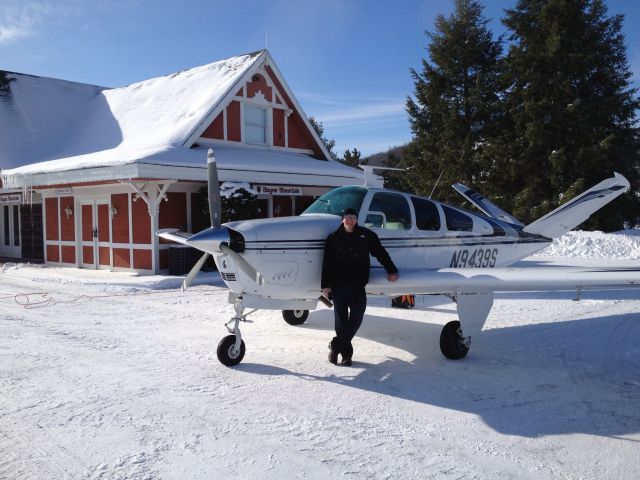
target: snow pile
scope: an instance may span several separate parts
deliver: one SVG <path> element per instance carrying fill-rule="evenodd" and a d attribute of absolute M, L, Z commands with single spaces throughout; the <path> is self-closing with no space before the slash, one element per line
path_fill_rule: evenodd
<path fill-rule="evenodd" d="M 251 188 L 249 182 L 232 182 L 228 181 L 224 182 L 220 185 L 220 195 L 226 198 L 238 197 L 242 195 L 239 190 L 243 189 L 250 194 L 257 195 L 258 193 L 257 191 Z"/>
<path fill-rule="evenodd" d="M 640 230 L 634 229 L 609 234 L 598 231 L 593 232 L 577 231 L 572 231 L 554 240 L 550 246 L 531 256 L 536 257 L 542 256 L 599 259 L 640 259 Z"/>

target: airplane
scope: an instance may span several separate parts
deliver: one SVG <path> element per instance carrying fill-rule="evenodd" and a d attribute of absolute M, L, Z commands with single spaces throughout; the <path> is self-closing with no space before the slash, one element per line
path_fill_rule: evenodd
<path fill-rule="evenodd" d="M 321 296 L 320 279 L 326 237 L 340 225 L 342 211 L 350 206 L 358 212 L 358 223 L 376 232 L 398 268 L 400 275 L 396 282 L 389 283 L 383 268 L 373 259 L 366 294 L 393 297 L 410 294 L 417 295 L 437 294 L 449 297 L 456 303 L 458 319 L 447 323 L 440 332 L 440 351 L 447 359 L 460 359 L 466 356 L 473 338 L 480 333 L 493 304 L 495 292 L 526 291 L 575 290 L 579 299 L 583 289 L 594 287 L 640 286 L 640 269 L 636 268 L 508 267 L 514 263 L 548 246 L 552 241 L 586 220 L 591 214 L 629 190 L 631 184 L 618 172 L 529 225 L 523 224 L 480 194 L 459 183 L 453 187 L 483 213 L 476 213 L 427 198 L 384 188 L 381 177 L 373 174 L 374 167 L 365 167 L 364 184 L 336 188 L 319 197 L 299 216 L 236 221 L 221 224 L 221 208 L 217 168 L 213 151 L 209 149 L 207 159 L 211 227 L 195 234 L 166 229 L 156 232 L 160 237 L 199 249 L 205 253 L 185 278 L 183 288 L 188 288 L 210 254 L 229 290 L 229 302 L 234 306 L 235 314 L 225 325 L 229 333 L 218 344 L 217 356 L 222 365 L 233 366 L 241 362 L 245 354 L 245 345 L 239 326 L 252 313 L 259 309 L 281 310 L 285 321 L 293 325 L 304 324 L 310 310 L 318 309 L 318 301 L 332 305 Z M 245 308 L 254 309 L 245 314 Z"/>

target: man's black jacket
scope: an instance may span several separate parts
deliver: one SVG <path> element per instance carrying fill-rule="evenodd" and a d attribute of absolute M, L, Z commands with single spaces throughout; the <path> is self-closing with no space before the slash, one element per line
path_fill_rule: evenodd
<path fill-rule="evenodd" d="M 368 284 L 370 264 L 370 254 L 376 258 L 389 274 L 398 272 L 386 250 L 381 244 L 378 236 L 372 230 L 356 225 L 352 233 L 347 233 L 342 223 L 339 228 L 328 236 L 325 245 L 321 283 L 321 288 L 361 288 Z"/>

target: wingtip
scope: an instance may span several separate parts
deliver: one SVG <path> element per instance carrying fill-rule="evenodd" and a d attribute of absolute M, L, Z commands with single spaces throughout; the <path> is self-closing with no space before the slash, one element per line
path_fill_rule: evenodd
<path fill-rule="evenodd" d="M 630 182 L 621 174 L 617 172 L 614 172 L 614 177 L 620 184 L 624 186 L 626 192 L 630 187 Z"/>

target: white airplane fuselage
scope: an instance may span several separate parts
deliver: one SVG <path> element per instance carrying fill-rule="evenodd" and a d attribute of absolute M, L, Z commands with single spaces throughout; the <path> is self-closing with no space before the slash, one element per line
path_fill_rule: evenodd
<path fill-rule="evenodd" d="M 525 233 L 517 226 L 425 199 L 419 199 L 420 204 L 431 203 L 431 213 L 437 215 L 435 224 L 421 225 L 411 195 L 378 188 L 353 187 L 366 190 L 360 208 L 359 223 L 375 231 L 400 272 L 400 287 L 404 273 L 413 269 L 464 268 L 483 268 L 504 267 L 546 247 L 552 241 L 545 237 Z M 240 269 L 229 255 L 210 249 L 223 280 L 232 292 L 271 299 L 289 300 L 293 306 L 296 300 L 316 300 L 320 294 L 320 281 L 325 242 L 328 235 L 339 227 L 341 220 L 339 215 L 322 213 L 305 213 L 300 216 L 232 222 L 222 225 L 229 230 L 240 234 L 243 241 L 234 243 L 234 234 L 231 235 L 231 246 L 264 277 L 264 282 L 257 282 Z M 401 206 L 405 214 L 411 214 L 400 222 L 389 222 L 374 197 L 378 192 L 393 196 L 395 202 L 406 201 Z M 287 308 L 280 302 L 273 302 L 273 309 Z M 373 258 L 372 272 L 382 267 Z M 268 303 L 262 303 L 260 308 L 268 308 Z"/>

